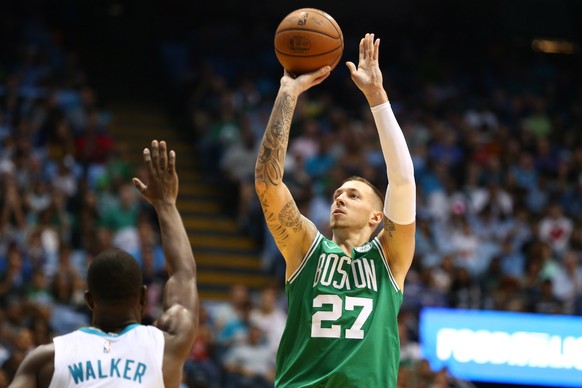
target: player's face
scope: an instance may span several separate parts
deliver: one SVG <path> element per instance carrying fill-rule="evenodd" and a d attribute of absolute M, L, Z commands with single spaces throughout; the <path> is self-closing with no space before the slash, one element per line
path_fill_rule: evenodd
<path fill-rule="evenodd" d="M 374 194 L 373 190 L 365 183 L 358 181 L 348 181 L 335 191 L 331 208 L 330 221 L 330 225 L 332 229 L 347 228 L 362 228 L 367 226 L 374 212 L 373 206 Z"/>

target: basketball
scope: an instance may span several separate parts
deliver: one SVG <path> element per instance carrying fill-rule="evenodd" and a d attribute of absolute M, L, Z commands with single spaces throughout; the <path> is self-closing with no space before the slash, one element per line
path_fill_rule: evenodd
<path fill-rule="evenodd" d="M 339 62 L 343 53 L 344 45 L 342 32 L 337 22 L 328 14 L 324 11 L 312 8 L 302 8 L 292 12 L 283 19 L 276 30 L 274 42 L 276 57 L 286 71 L 295 75 L 298 75 L 314 71 L 328 64 L 333 69 Z"/>

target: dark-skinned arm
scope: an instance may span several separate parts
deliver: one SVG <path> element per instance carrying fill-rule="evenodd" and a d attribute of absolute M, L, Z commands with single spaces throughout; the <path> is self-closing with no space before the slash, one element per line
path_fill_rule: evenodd
<path fill-rule="evenodd" d="M 173 150 L 168 152 L 165 141 L 158 142 L 154 140 L 151 144 L 151 152 L 147 147 L 144 151 L 144 161 L 148 169 L 148 184 L 146 185 L 137 178 L 132 179 L 135 185 L 145 199 L 154 206 L 158 217 L 164 254 L 168 268 L 169 278 L 164 288 L 163 299 L 163 313 L 156 323 L 162 330 L 175 337 L 167 345 L 176 347 L 174 354 L 180 358 L 188 355 L 193 341 L 198 322 L 198 314 L 199 302 L 196 281 L 196 265 L 189 241 L 183 222 L 176 205 L 179 185 L 176 169 L 176 155 Z"/>
<path fill-rule="evenodd" d="M 10 383 L 9 388 L 41 388 L 48 387 L 52 378 L 54 367 L 54 344 L 41 345 L 29 352 L 20 364 L 12 382 Z"/>

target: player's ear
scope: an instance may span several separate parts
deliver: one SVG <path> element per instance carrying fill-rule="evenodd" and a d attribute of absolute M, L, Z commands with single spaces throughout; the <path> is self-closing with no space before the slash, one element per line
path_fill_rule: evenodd
<path fill-rule="evenodd" d="M 142 308 L 146 306 L 148 297 L 147 291 L 147 287 L 146 285 L 142 285 L 141 291 L 140 294 L 140 304 L 142 307 Z"/>
<path fill-rule="evenodd" d="M 148 298 L 147 287 L 146 285 L 142 285 L 139 298 L 139 303 L 140 315 L 143 317 Z"/>
<path fill-rule="evenodd" d="M 94 299 L 90 291 L 89 290 L 85 290 L 84 297 L 86 304 L 89 308 L 92 312 L 94 308 Z"/>
<path fill-rule="evenodd" d="M 374 228 L 378 226 L 383 220 L 384 216 L 382 211 L 375 211 L 372 214 L 371 218 L 370 216 L 370 225 Z"/>

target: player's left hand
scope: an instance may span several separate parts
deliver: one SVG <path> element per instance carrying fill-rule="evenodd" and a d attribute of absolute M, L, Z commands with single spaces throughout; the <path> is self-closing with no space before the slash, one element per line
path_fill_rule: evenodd
<path fill-rule="evenodd" d="M 359 47 L 359 62 L 357 67 L 353 62 L 348 61 L 346 64 L 350 72 L 352 80 L 368 99 L 369 101 L 380 95 L 385 94 L 383 87 L 383 80 L 382 73 L 379 66 L 379 51 L 380 39 L 374 39 L 374 33 L 368 33 L 361 39 Z M 378 105 L 376 103 L 371 105 Z"/>

